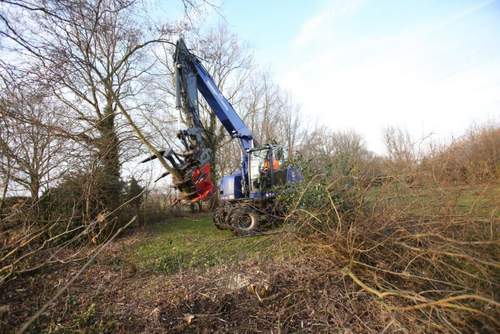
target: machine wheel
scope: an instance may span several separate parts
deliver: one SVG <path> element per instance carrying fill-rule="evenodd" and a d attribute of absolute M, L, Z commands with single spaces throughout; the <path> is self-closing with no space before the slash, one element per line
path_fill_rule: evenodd
<path fill-rule="evenodd" d="M 230 207 L 226 205 L 224 205 L 216 208 L 213 215 L 213 220 L 215 227 L 222 230 L 226 229 L 230 229 L 230 225 L 228 221 L 228 215 L 230 211 Z"/>
<path fill-rule="evenodd" d="M 243 206 L 234 209 L 231 213 L 229 218 L 233 232 L 237 235 L 244 236 L 258 234 L 260 231 L 260 221 L 259 223 L 260 215 L 256 211 L 249 207 Z"/>

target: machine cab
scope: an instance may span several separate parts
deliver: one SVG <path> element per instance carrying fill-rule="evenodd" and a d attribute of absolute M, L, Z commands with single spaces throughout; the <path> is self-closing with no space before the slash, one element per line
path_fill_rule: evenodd
<path fill-rule="evenodd" d="M 250 198 L 264 198 L 274 196 L 271 192 L 272 187 L 279 185 L 283 185 L 287 182 L 288 158 L 288 151 L 284 147 L 277 145 L 266 145 L 260 148 L 254 149 L 249 152 L 248 170 Z"/>
<path fill-rule="evenodd" d="M 274 197 L 273 187 L 303 181 L 303 177 L 299 169 L 288 164 L 288 150 L 282 146 L 276 145 L 265 145 L 265 146 L 253 149 L 248 152 L 246 163 L 248 170 L 248 179 L 245 179 L 244 173 L 240 170 L 230 175 L 222 177 L 219 188 L 221 200 L 235 200 L 247 197 L 254 199 L 266 199 Z"/>

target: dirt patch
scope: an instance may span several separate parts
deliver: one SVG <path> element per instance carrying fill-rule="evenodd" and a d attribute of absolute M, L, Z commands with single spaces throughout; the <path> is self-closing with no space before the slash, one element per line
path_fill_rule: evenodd
<path fill-rule="evenodd" d="M 376 319 L 372 316 L 381 312 L 373 312 L 371 304 L 366 302 L 368 297 L 360 295 L 349 298 L 342 292 L 342 277 L 325 277 L 320 275 L 313 277 L 310 273 L 315 271 L 301 266 L 270 263 L 257 265 L 256 263 L 237 268 L 227 268 L 221 276 L 239 275 L 246 277 L 249 283 L 236 289 L 225 286 L 213 287 L 208 275 L 197 276 L 195 280 L 185 283 L 173 298 L 164 298 L 159 307 L 159 322 L 162 327 L 174 333 L 209 333 L 213 332 L 226 333 L 241 332 L 245 333 L 266 332 L 354 332 L 358 333 L 375 332 L 383 328 L 376 323 L 382 323 L 381 319 Z M 265 278 L 253 275 L 254 271 L 263 274 Z"/>
<path fill-rule="evenodd" d="M 421 333 L 434 332 L 400 312 L 389 312 L 374 296 L 363 291 L 341 272 L 342 267 L 333 254 L 314 254 L 314 250 L 300 251 L 301 255 L 285 261 L 257 259 L 200 269 L 182 270 L 172 275 L 137 268 L 124 254 L 124 249 L 132 247 L 137 242 L 142 242 L 146 235 L 135 234 L 113 243 L 30 328 L 31 333 L 221 333 L 291 332 L 312 333 L 320 332 L 347 333 L 383 333 L 408 332 Z M 12 333 L 78 272 L 83 263 L 73 263 L 11 281 L 0 294 L 0 333 Z"/>
<path fill-rule="evenodd" d="M 221 333 L 270 332 L 305 332 L 334 331 L 363 333 L 383 329 L 382 323 L 387 322 L 372 315 L 380 314 L 363 294 L 346 296 L 343 289 L 344 282 L 340 273 L 332 268 L 332 275 L 323 276 L 324 268 L 318 270 L 304 258 L 297 259 L 295 263 L 281 263 L 255 260 L 203 269 L 181 271 L 174 275 L 139 270 L 122 256 L 122 247 L 129 247 L 140 238 L 133 236 L 115 243 L 82 275 L 73 284 L 35 323 L 30 330 L 34 333 L 80 333 L 200 333 L 217 332 Z M 1 333 L 11 333 L 47 301 L 55 292 L 74 276 L 82 264 L 75 263 L 11 282 L 0 298 L 2 327 Z"/>

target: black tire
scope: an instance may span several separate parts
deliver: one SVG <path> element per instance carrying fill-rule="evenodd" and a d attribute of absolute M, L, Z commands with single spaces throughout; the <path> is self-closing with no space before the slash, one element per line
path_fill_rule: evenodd
<path fill-rule="evenodd" d="M 229 227 L 227 223 L 226 224 L 227 212 L 225 205 L 220 207 L 217 207 L 214 211 L 213 218 L 213 222 L 216 227 L 217 228 L 221 230 L 228 229 Z"/>
<path fill-rule="evenodd" d="M 231 224 L 231 228 L 234 234 L 241 236 L 245 236 L 258 234 L 260 231 L 260 215 L 254 210 L 252 208 L 243 206 L 244 207 L 235 208 L 230 214 L 229 220 Z"/>

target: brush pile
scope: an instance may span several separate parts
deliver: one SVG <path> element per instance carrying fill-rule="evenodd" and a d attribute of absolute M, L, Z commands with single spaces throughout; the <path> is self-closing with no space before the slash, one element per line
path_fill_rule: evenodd
<path fill-rule="evenodd" d="M 296 226 L 296 236 L 316 255 L 313 259 L 324 272 L 324 277 L 329 277 L 339 272 L 343 275 L 346 297 L 368 296 L 368 302 L 375 306 L 370 309 L 386 316 L 385 324 L 388 331 L 463 333 L 468 332 L 494 333 L 500 329 L 500 297 L 498 293 L 500 282 L 500 218 L 498 210 L 499 187 L 497 183 L 469 186 L 449 186 L 427 179 L 427 183 L 421 182 L 424 178 L 400 174 L 378 178 L 367 178 L 354 168 L 349 175 L 315 174 L 303 186 L 286 195 L 290 208 L 287 220 Z M 419 179 L 419 184 L 407 181 Z"/>

